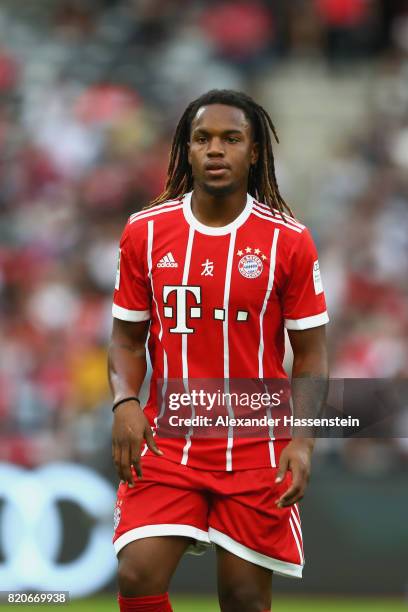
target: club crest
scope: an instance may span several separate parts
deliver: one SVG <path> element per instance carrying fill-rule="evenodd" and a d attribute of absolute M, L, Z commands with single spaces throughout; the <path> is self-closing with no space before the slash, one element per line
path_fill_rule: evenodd
<path fill-rule="evenodd" d="M 113 520 L 114 526 L 114 527 L 115 532 L 119 524 L 121 517 L 121 510 L 119 506 L 117 505 L 114 510 Z"/>
<path fill-rule="evenodd" d="M 242 256 L 238 263 L 238 269 L 241 275 L 247 278 L 257 278 L 262 273 L 263 269 L 263 264 L 261 259 L 256 255 L 252 254 L 249 254 Z"/>

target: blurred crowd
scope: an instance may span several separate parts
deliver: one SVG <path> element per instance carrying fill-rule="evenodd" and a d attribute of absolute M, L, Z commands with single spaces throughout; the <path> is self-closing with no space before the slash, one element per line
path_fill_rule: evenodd
<path fill-rule="evenodd" d="M 408 377 L 408 1 L 367 0 L 298 0 L 288 3 L 281 0 L 128 0 L 72 1 L 28 0 L 22 4 L 4 0 L 0 9 L 0 420 L 0 459 L 32 466 L 53 457 L 100 462 L 101 450 L 110 464 L 110 397 L 106 379 L 106 348 L 111 326 L 111 301 L 119 237 L 127 216 L 142 207 L 162 190 L 173 129 L 184 107 L 193 98 L 211 87 L 236 88 L 252 93 L 274 66 L 306 57 L 325 62 L 330 76 L 364 62 L 373 62 L 380 81 L 364 126 L 340 136 L 332 157 L 322 164 L 306 219 L 295 204 L 298 216 L 313 228 L 319 248 L 331 318 L 329 333 L 332 377 Z M 402 442 L 395 445 L 395 453 L 407 456 L 408 450 Z"/>

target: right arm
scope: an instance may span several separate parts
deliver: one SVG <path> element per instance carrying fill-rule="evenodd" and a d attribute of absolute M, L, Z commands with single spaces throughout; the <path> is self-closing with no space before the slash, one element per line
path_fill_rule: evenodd
<path fill-rule="evenodd" d="M 114 318 L 111 339 L 108 351 L 108 373 L 110 385 L 115 403 L 124 398 L 138 395 L 146 373 L 146 352 L 145 345 L 150 321 L 130 322 Z M 155 443 L 150 425 L 138 402 L 133 399 L 120 404 L 114 411 L 114 417 L 112 431 L 112 455 L 119 478 L 133 486 L 134 484 L 131 466 L 133 464 L 138 477 L 143 477 L 140 462 L 141 449 L 144 442 L 157 455 L 162 455 Z"/>

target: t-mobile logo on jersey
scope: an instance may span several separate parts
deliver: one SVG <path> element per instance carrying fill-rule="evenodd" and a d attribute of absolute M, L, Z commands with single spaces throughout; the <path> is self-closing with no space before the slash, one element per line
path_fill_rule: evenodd
<path fill-rule="evenodd" d="M 173 307 L 166 305 L 168 301 L 168 297 L 172 292 L 176 292 L 176 326 L 169 329 L 170 332 L 175 333 L 193 333 L 194 329 L 187 326 L 187 294 L 188 292 L 193 294 L 197 304 L 201 304 L 201 287 L 197 286 L 180 286 L 171 285 L 163 287 L 164 318 L 173 318 Z M 192 318 L 201 318 L 201 306 L 189 307 L 189 316 Z"/>
<path fill-rule="evenodd" d="M 192 306 L 187 310 L 187 293 L 189 292 L 193 294 L 198 305 L 202 303 L 200 286 L 184 286 L 174 285 L 168 286 L 164 285 L 163 290 L 164 318 L 174 318 L 174 311 L 173 307 L 167 305 L 169 295 L 174 292 L 176 293 L 176 326 L 169 329 L 170 333 L 179 333 L 183 334 L 190 333 L 194 333 L 194 329 L 187 326 L 187 317 L 199 319 L 202 317 L 202 310 L 201 306 Z M 249 317 L 249 311 L 238 308 L 233 315 L 235 322 L 247 322 Z M 217 320 L 222 322 L 226 322 L 226 308 L 213 308 L 213 320 Z"/>

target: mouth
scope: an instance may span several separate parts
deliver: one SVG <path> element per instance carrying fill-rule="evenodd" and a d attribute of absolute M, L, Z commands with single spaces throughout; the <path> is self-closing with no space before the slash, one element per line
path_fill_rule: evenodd
<path fill-rule="evenodd" d="M 227 172 L 227 169 L 225 168 L 221 168 L 217 169 L 210 169 L 206 170 L 206 174 L 212 177 L 220 177 L 224 176 Z"/>
<path fill-rule="evenodd" d="M 210 176 L 213 177 L 221 177 L 225 175 L 229 170 L 230 169 L 226 166 L 222 164 L 208 164 L 205 168 L 205 173 Z"/>

